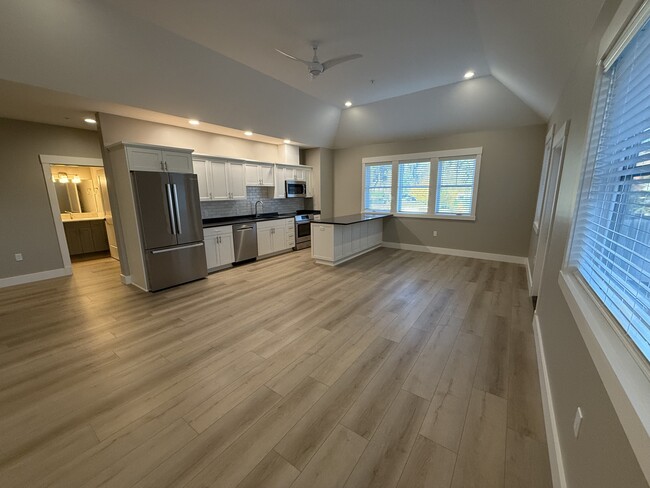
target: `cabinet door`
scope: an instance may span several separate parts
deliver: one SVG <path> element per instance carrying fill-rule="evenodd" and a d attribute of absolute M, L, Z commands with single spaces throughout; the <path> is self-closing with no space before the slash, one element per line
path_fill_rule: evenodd
<path fill-rule="evenodd" d="M 126 146 L 127 159 L 130 170 L 141 171 L 149 171 L 160 172 L 164 171 L 162 152 L 157 149 Z"/>
<path fill-rule="evenodd" d="M 309 168 L 304 170 L 304 181 L 306 182 L 307 192 L 306 190 L 307 197 L 313 197 L 313 171 Z"/>
<path fill-rule="evenodd" d="M 261 165 L 257 168 L 259 168 L 259 173 L 262 185 L 265 186 L 274 186 L 274 169 L 272 165 Z"/>
<path fill-rule="evenodd" d="M 95 248 L 92 234 L 92 230 L 90 225 L 80 227 L 79 231 L 80 235 L 81 243 L 83 253 L 90 253 L 95 252 Z"/>
<path fill-rule="evenodd" d="M 234 256 L 233 233 L 229 233 L 227 234 L 220 234 L 217 245 L 217 249 L 219 266 L 221 266 L 233 263 L 235 258 Z"/>
<path fill-rule="evenodd" d="M 94 247 L 95 252 L 110 250 L 109 249 L 108 235 L 107 237 L 105 222 L 101 220 L 91 222 L 91 228 L 92 236 Z"/>
<path fill-rule="evenodd" d="M 294 177 L 293 179 L 300 181 L 305 181 L 306 179 L 306 172 L 303 168 L 298 168 L 293 170 Z"/>
<path fill-rule="evenodd" d="M 209 175 L 210 187 L 210 195 L 213 200 L 225 200 L 229 199 L 227 172 L 227 162 L 213 161 L 209 163 L 210 165 Z"/>
<path fill-rule="evenodd" d="M 293 248 L 295 245 L 295 223 L 294 219 L 285 219 L 286 237 L 286 242 L 287 248 Z"/>
<path fill-rule="evenodd" d="M 259 169 L 258 165 L 248 164 L 244 164 L 245 174 L 245 181 L 247 186 L 260 186 L 260 180 Z"/>
<path fill-rule="evenodd" d="M 288 249 L 287 240 L 287 234 L 286 227 L 283 221 L 278 221 L 278 223 L 273 229 L 272 235 L 273 247 L 273 252 L 277 252 Z"/>
<path fill-rule="evenodd" d="M 207 201 L 211 199 L 210 190 L 210 175 L 211 163 L 207 161 L 203 160 L 193 160 L 193 166 L 194 172 L 197 176 L 199 191 L 199 197 L 200 201 Z"/>
<path fill-rule="evenodd" d="M 77 224 L 73 223 L 64 223 L 64 227 L 66 239 L 68 246 L 69 254 L 72 256 L 84 253 L 83 252 L 81 238 Z"/>
<path fill-rule="evenodd" d="M 283 167 L 277 166 L 276 165 L 274 175 L 275 185 L 274 198 L 286 198 L 285 187 L 285 172 Z"/>
<path fill-rule="evenodd" d="M 208 236 L 204 238 L 204 244 L 206 255 L 207 268 L 211 269 L 215 268 L 219 266 L 218 252 L 217 247 L 218 236 Z"/>
<path fill-rule="evenodd" d="M 230 194 L 232 199 L 246 199 L 246 186 L 244 164 L 238 163 L 229 163 L 229 169 L 230 177 L 228 181 Z"/>
<path fill-rule="evenodd" d="M 168 151 L 162 151 L 162 157 L 166 171 L 177 173 L 193 173 L 191 153 Z"/>
<path fill-rule="evenodd" d="M 257 231 L 258 253 L 259 256 L 263 256 L 269 254 L 273 252 L 272 233 L 273 227 L 263 228 L 260 229 L 258 226 Z"/>

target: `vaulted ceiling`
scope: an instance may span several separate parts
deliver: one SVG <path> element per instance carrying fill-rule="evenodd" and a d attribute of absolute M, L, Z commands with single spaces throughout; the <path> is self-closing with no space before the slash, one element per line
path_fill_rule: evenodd
<path fill-rule="evenodd" d="M 96 110 L 93 101 L 183 117 L 192 117 L 237 130 L 250 129 L 267 136 L 292 139 L 311 146 L 342 147 L 442 132 L 483 129 L 539 123 L 550 115 L 605 0 L 383 0 L 327 1 L 197 0 L 58 0 L 4 0 L 0 8 L 0 79 L 83 97 L 89 110 Z M 310 82 L 304 67 L 274 52 L 274 47 L 303 58 L 310 58 L 310 41 L 319 40 L 321 60 L 359 51 L 364 57 L 335 67 Z M 480 78 L 465 83 L 462 75 L 471 68 Z M 344 100 L 353 100 L 354 108 L 342 111 Z"/>

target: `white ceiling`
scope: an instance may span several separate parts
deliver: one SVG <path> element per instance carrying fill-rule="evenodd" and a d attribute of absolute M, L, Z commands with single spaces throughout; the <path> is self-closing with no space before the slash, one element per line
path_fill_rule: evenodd
<path fill-rule="evenodd" d="M 28 120 L 59 118 L 74 107 L 123 114 L 129 110 L 180 118 L 197 118 L 207 123 L 240 131 L 249 129 L 275 139 L 290 138 L 310 146 L 344 147 L 398 138 L 417 137 L 442 132 L 485 129 L 541 122 L 551 114 L 563 87 L 584 46 L 604 0 L 352 0 L 348 1 L 230 0 L 98 0 L 90 3 L 76 0 L 3 0 L 0 14 L 0 80 L 37 87 L 94 101 L 77 105 L 71 100 L 22 97 Z M 335 67 L 310 83 L 304 67 L 275 53 L 274 47 L 308 58 L 310 40 L 321 40 L 321 60 L 358 51 L 365 57 Z M 9 89 L 0 90 L 0 117 L 21 112 Z M 483 87 L 480 96 L 459 96 L 462 85 Z M 457 83 L 467 69 L 474 69 L 482 80 Z M 342 103 L 351 98 L 354 108 L 341 111 Z M 94 108 L 98 103 L 111 104 L 112 110 Z M 480 117 L 472 109 L 480 106 Z"/>
<path fill-rule="evenodd" d="M 356 0 L 352 1 L 294 0 L 224 0 L 213 2 L 201 0 L 105 0 L 110 3 L 179 35 L 211 49 L 328 103 L 341 107 L 347 99 L 359 105 L 461 81 L 464 73 L 470 69 L 481 75 L 490 74 L 471 0 Z M 336 66 L 312 81 L 308 80 L 306 67 L 275 52 L 277 48 L 303 59 L 311 59 L 310 41 L 320 41 L 319 56 L 321 61 L 350 53 L 362 53 L 363 58 Z"/>

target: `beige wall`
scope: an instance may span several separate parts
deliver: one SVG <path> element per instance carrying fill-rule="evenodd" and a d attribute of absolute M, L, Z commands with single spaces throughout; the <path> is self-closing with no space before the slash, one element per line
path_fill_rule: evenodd
<path fill-rule="evenodd" d="M 253 141 L 205 132 L 198 130 L 188 129 L 107 114 L 100 114 L 99 118 L 103 140 L 107 146 L 117 142 L 133 142 L 193 149 L 196 153 L 242 159 L 298 164 L 298 149 L 286 152 L 284 146 Z"/>
<path fill-rule="evenodd" d="M 63 264 L 56 233 L 39 154 L 97 158 L 101 157 L 98 135 L 96 132 L 6 119 L 0 119 L 0 221 L 3 229 L 0 239 L 0 279 L 62 268 Z M 20 263 L 14 260 L 14 253 L 23 253 L 24 260 Z"/>
<path fill-rule="evenodd" d="M 592 91 L 595 78 L 598 46 L 604 29 L 609 22 L 619 1 L 607 0 L 591 39 L 567 84 L 551 120 L 557 127 L 570 119 L 570 128 L 555 217 L 542 282 L 537 311 L 539 316 L 565 467 L 569 486 L 586 488 L 607 487 L 644 488 L 648 486 L 564 298 L 558 284 L 558 275 L 564 257 L 582 166 Z M 584 416 L 579 438 L 575 440 L 572 429 L 573 420 L 577 406 L 582 408 Z"/>
<path fill-rule="evenodd" d="M 361 207 L 361 177 L 363 157 L 412 153 L 483 146 L 479 185 L 476 218 L 475 222 L 438 219 L 394 218 L 386 220 L 384 226 L 384 241 L 467 250 L 516 256 L 527 256 L 544 144 L 546 128 L 542 124 L 511 129 L 440 136 L 424 139 L 366 146 L 334 151 L 334 212 L 338 215 L 358 213 Z M 433 238 L 433 230 L 438 230 L 438 237 Z"/>

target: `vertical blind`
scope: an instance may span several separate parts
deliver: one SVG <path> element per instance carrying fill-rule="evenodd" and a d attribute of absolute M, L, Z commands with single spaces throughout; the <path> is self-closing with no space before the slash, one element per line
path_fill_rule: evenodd
<path fill-rule="evenodd" d="M 648 22 L 630 42 L 610 68 L 602 74 L 595 101 L 592 132 L 570 253 L 570 261 L 645 357 L 650 358 L 650 33 Z"/>
<path fill-rule="evenodd" d="M 366 210 L 391 212 L 392 196 L 392 163 L 380 163 L 380 164 L 365 165 L 364 186 L 364 205 Z"/>
<path fill-rule="evenodd" d="M 398 172 L 397 210 L 401 213 L 416 213 L 427 214 L 429 204 L 430 178 L 431 166 L 430 161 L 423 161 L 419 162 L 400 162 Z"/>
<path fill-rule="evenodd" d="M 464 158 L 466 159 L 443 160 L 439 160 L 438 165 L 438 175 L 435 210 L 435 214 L 448 215 L 468 216 L 472 214 L 472 206 L 474 195 L 474 190 L 476 170 L 476 158 Z"/>

